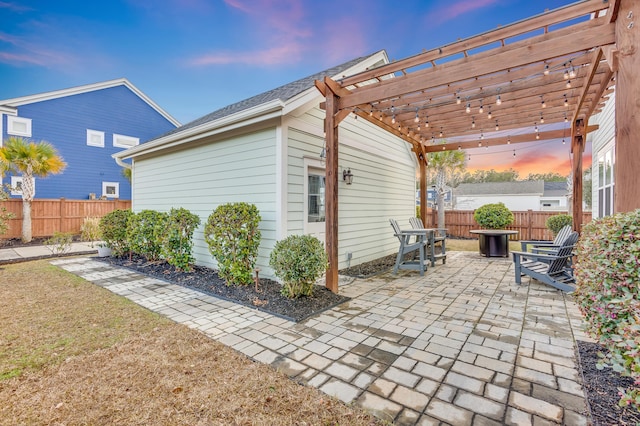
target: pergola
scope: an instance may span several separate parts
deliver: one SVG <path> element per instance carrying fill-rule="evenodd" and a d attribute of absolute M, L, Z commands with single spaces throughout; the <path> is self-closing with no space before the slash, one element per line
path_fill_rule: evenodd
<path fill-rule="evenodd" d="M 580 231 L 582 214 L 582 158 L 586 134 L 596 128 L 586 126 L 590 117 L 601 110 L 606 99 L 616 87 L 615 211 L 629 211 L 640 207 L 640 186 L 633 167 L 640 163 L 640 146 L 636 135 L 640 134 L 640 120 L 637 115 L 640 98 L 640 84 L 636 75 L 640 72 L 640 25 L 634 25 L 635 18 L 640 16 L 640 3 L 636 0 L 585 0 L 516 23 L 354 75 L 335 80 L 327 77 L 315 85 L 327 100 L 321 105 L 326 111 L 326 247 L 329 259 L 326 287 L 337 292 L 338 273 L 338 125 L 351 113 L 401 138 L 411 145 L 420 166 L 420 205 L 426 205 L 426 179 L 427 153 L 443 150 L 463 149 L 565 138 L 570 139 L 573 156 L 573 222 L 576 230 Z M 500 129 L 501 136 L 485 138 L 483 134 Z M 541 131 L 539 126 L 543 123 L 554 130 Z M 421 210 L 422 221 L 426 224 L 426 209 Z M 571 127 L 565 135 L 565 126 Z"/>

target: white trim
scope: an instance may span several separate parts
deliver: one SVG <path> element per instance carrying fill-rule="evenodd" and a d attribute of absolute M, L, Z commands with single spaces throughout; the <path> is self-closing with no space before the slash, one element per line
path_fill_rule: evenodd
<path fill-rule="evenodd" d="M 23 181 L 23 177 L 21 176 L 11 176 L 11 195 L 17 196 L 21 196 L 23 191 L 16 189 L 19 183 L 21 185 Z M 34 194 L 35 192 L 35 186 L 36 180 L 34 176 L 34 178 Z"/>
<path fill-rule="evenodd" d="M 415 167 L 415 156 L 403 156 L 397 155 L 396 151 L 390 152 L 382 150 L 374 146 L 368 145 L 352 139 L 347 136 L 340 135 L 339 140 L 341 145 L 348 146 L 363 151 L 368 152 L 379 157 L 386 158 L 398 163 Z M 288 120 L 289 127 L 324 139 L 323 129 L 322 129 L 302 120 L 288 116 Z M 390 133 L 388 133 L 389 137 L 398 138 Z M 408 147 L 408 143 L 404 141 L 401 142 Z"/>
<path fill-rule="evenodd" d="M 275 208 L 276 212 L 276 241 L 286 238 L 288 227 L 288 210 L 287 206 L 288 200 L 287 194 L 288 180 L 288 128 L 282 124 L 276 127 L 276 141 L 275 145 L 276 150 L 275 154 L 276 192 Z"/>
<path fill-rule="evenodd" d="M 7 116 L 7 134 L 11 135 L 27 137 L 32 137 L 32 119 L 28 118 L 13 116 Z M 26 131 L 17 130 L 13 127 L 17 124 L 24 124 Z"/>
<path fill-rule="evenodd" d="M 105 132 L 101 131 L 86 129 L 87 135 L 86 143 L 88 146 L 101 147 L 105 147 Z"/>
<path fill-rule="evenodd" d="M 324 228 L 318 232 L 322 235 L 316 235 L 314 230 L 310 229 L 308 218 L 309 214 L 308 204 L 309 202 L 309 188 L 308 190 L 310 169 L 321 170 L 325 170 L 325 180 L 326 178 L 326 165 L 319 160 L 307 157 L 303 157 L 303 230 L 304 234 L 310 234 L 315 236 L 324 243 L 325 239 L 326 228 Z M 320 222 L 316 222 L 316 224 L 321 223 L 326 227 L 326 215 L 325 217 L 325 221 Z M 325 209 L 326 207 L 326 199 L 325 201 Z"/>
<path fill-rule="evenodd" d="M 237 129 L 247 127 L 253 124 L 263 122 L 271 119 L 280 117 L 283 105 L 280 100 L 276 100 L 250 108 L 214 121 L 205 123 L 201 125 L 168 135 L 162 138 L 154 140 L 112 155 L 113 158 L 128 159 L 144 154 L 150 153 L 182 145 L 208 137 L 213 136 Z"/>
<path fill-rule="evenodd" d="M 119 182 L 102 182 L 102 196 L 108 198 L 119 198 Z M 115 187 L 114 188 L 114 193 L 112 194 L 108 194 L 106 189 L 111 186 Z"/>
<path fill-rule="evenodd" d="M 139 138 L 134 137 L 125 135 L 115 134 L 114 132 L 112 139 L 112 143 L 114 147 L 126 148 L 130 148 L 139 145 Z"/>
<path fill-rule="evenodd" d="M 182 124 L 169 114 L 125 78 L 116 79 L 80 86 L 59 90 L 3 100 L 0 100 L 0 105 L 13 107 L 60 98 L 119 86 L 124 85 L 165 118 L 177 127 Z"/>

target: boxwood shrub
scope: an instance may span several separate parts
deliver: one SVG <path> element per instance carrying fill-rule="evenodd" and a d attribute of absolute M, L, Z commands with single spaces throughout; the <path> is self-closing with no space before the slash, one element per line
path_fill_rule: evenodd
<path fill-rule="evenodd" d="M 474 219 L 481 227 L 489 229 L 501 229 L 514 222 L 514 214 L 501 202 L 498 203 L 486 204 L 475 210 L 474 215 Z"/>
<path fill-rule="evenodd" d="M 572 216 L 565 214 L 554 215 L 549 217 L 546 221 L 546 227 L 553 232 L 554 235 L 557 235 L 562 228 L 567 225 L 572 225 Z"/>
<path fill-rule="evenodd" d="M 287 297 L 292 298 L 303 296 L 312 296 L 315 282 L 327 269 L 327 258 L 324 246 L 316 237 L 309 235 L 292 235 L 282 240 L 278 241 L 271 253 L 269 264 L 273 268 L 275 275 L 283 281 L 282 294 Z"/>
<path fill-rule="evenodd" d="M 192 254 L 193 244 L 192 237 L 196 228 L 200 223 L 200 218 L 186 209 L 182 208 L 172 208 L 168 215 L 166 232 L 163 237 L 162 254 L 168 263 L 181 270 L 188 271 L 192 269 L 191 266 L 195 260 Z"/>
<path fill-rule="evenodd" d="M 128 232 L 130 249 L 135 253 L 143 256 L 152 261 L 160 260 L 163 248 L 163 239 L 167 229 L 167 214 L 153 210 L 143 210 L 130 216 L 128 222 Z"/>
<path fill-rule="evenodd" d="M 103 216 L 100 221 L 100 229 L 101 237 L 105 244 L 112 249 L 113 254 L 116 256 L 122 256 L 129 252 L 129 245 L 127 229 L 128 229 L 127 224 L 129 219 L 134 213 L 129 209 L 117 209 Z"/>
<path fill-rule="evenodd" d="M 247 285 L 253 282 L 252 275 L 257 258 L 261 235 L 258 228 L 261 218 L 256 205 L 240 202 L 220 205 L 208 218 L 205 228 L 205 238 L 210 252 L 217 262 L 219 276 L 225 280 L 227 284 Z"/>
<path fill-rule="evenodd" d="M 633 212 L 620 213 L 613 216 L 595 220 L 585 225 L 577 247 L 577 260 L 575 266 L 576 288 L 574 295 L 585 320 L 588 332 L 608 349 L 608 354 L 604 356 L 600 364 L 600 369 L 607 365 L 622 374 L 634 378 L 636 385 L 624 391 L 620 404 L 640 408 L 640 209 Z"/>

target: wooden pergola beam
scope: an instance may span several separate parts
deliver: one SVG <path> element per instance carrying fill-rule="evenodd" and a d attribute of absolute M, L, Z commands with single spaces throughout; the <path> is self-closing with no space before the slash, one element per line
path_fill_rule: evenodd
<path fill-rule="evenodd" d="M 615 39 L 615 25 L 592 21 L 574 25 L 568 30 L 561 30 L 529 39 L 469 57 L 443 64 L 437 67 L 419 71 L 400 77 L 353 89 L 350 95 L 342 97 L 339 102 L 340 109 L 353 107 L 357 105 L 370 103 L 382 99 L 389 99 L 425 89 L 498 72 L 504 71 L 509 68 L 518 67 L 537 62 L 543 61 L 548 58 L 566 55 L 599 46 L 613 43 Z"/>

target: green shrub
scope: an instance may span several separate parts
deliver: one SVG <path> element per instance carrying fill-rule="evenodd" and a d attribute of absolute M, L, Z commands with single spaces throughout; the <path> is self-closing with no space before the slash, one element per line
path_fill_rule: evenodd
<path fill-rule="evenodd" d="M 546 227 L 553 232 L 555 236 L 564 226 L 568 225 L 572 225 L 572 216 L 565 214 L 559 214 L 549 217 L 546 221 Z"/>
<path fill-rule="evenodd" d="M 220 205 L 209 217 L 205 229 L 205 238 L 210 252 L 217 262 L 219 268 L 218 273 L 228 284 L 246 285 L 253 282 L 252 275 L 253 269 L 256 262 L 261 235 L 258 227 L 261 219 L 257 207 L 251 204 L 241 202 Z"/>
<path fill-rule="evenodd" d="M 81 226 L 81 240 L 87 242 L 91 242 L 96 241 L 101 239 L 100 224 L 100 217 L 85 217 Z"/>
<path fill-rule="evenodd" d="M 166 228 L 168 214 L 152 210 L 143 210 L 138 213 L 131 215 L 128 220 L 128 240 L 131 251 L 145 257 L 152 262 L 160 259 L 162 252 L 164 236 L 167 230 Z"/>
<path fill-rule="evenodd" d="M 277 242 L 271 254 L 269 263 L 275 273 L 283 282 L 282 294 L 287 297 L 294 298 L 301 296 L 312 296 L 315 282 L 325 271 L 327 267 L 327 257 L 323 245 L 316 237 L 308 235 L 292 235 L 283 240 Z"/>
<path fill-rule="evenodd" d="M 45 240 L 44 242 L 46 246 L 51 252 L 52 254 L 57 255 L 65 254 L 71 250 L 71 245 L 73 241 L 73 233 L 69 232 L 65 233 L 55 231 L 53 236 Z"/>
<path fill-rule="evenodd" d="M 16 216 L 7 210 L 3 205 L 0 209 L 0 235 L 5 234 L 8 229 L 8 225 L 7 221 L 14 218 Z M 9 198 L 7 193 L 3 186 L 0 190 L 0 201 L 3 201 Z"/>
<path fill-rule="evenodd" d="M 111 248 L 114 255 L 117 256 L 123 256 L 130 250 L 128 241 L 127 226 L 129 218 L 134 214 L 130 209 L 123 210 L 119 209 L 111 212 L 101 218 L 100 223 L 100 230 L 104 243 Z"/>
<path fill-rule="evenodd" d="M 630 405 L 640 410 L 640 329 L 640 209 L 635 211 L 595 220 L 585 225 L 577 249 L 577 261 L 575 267 L 576 289 L 574 295 L 587 325 L 588 332 L 610 351 L 600 362 L 599 369 L 608 364 L 623 375 L 633 377 L 636 383 L 623 394 L 620 405 Z"/>
<path fill-rule="evenodd" d="M 172 208 L 168 215 L 166 233 L 164 237 L 162 254 L 168 263 L 181 270 L 187 271 L 191 270 L 191 266 L 195 260 L 192 255 L 192 250 L 193 244 L 192 240 L 193 234 L 196 228 L 200 223 L 200 218 L 186 209 L 182 208 L 177 209 Z"/>
<path fill-rule="evenodd" d="M 491 204 L 486 204 L 475 210 L 474 215 L 474 219 L 481 227 L 491 229 L 500 229 L 511 224 L 514 220 L 514 214 L 501 202 L 497 203 Z"/>

